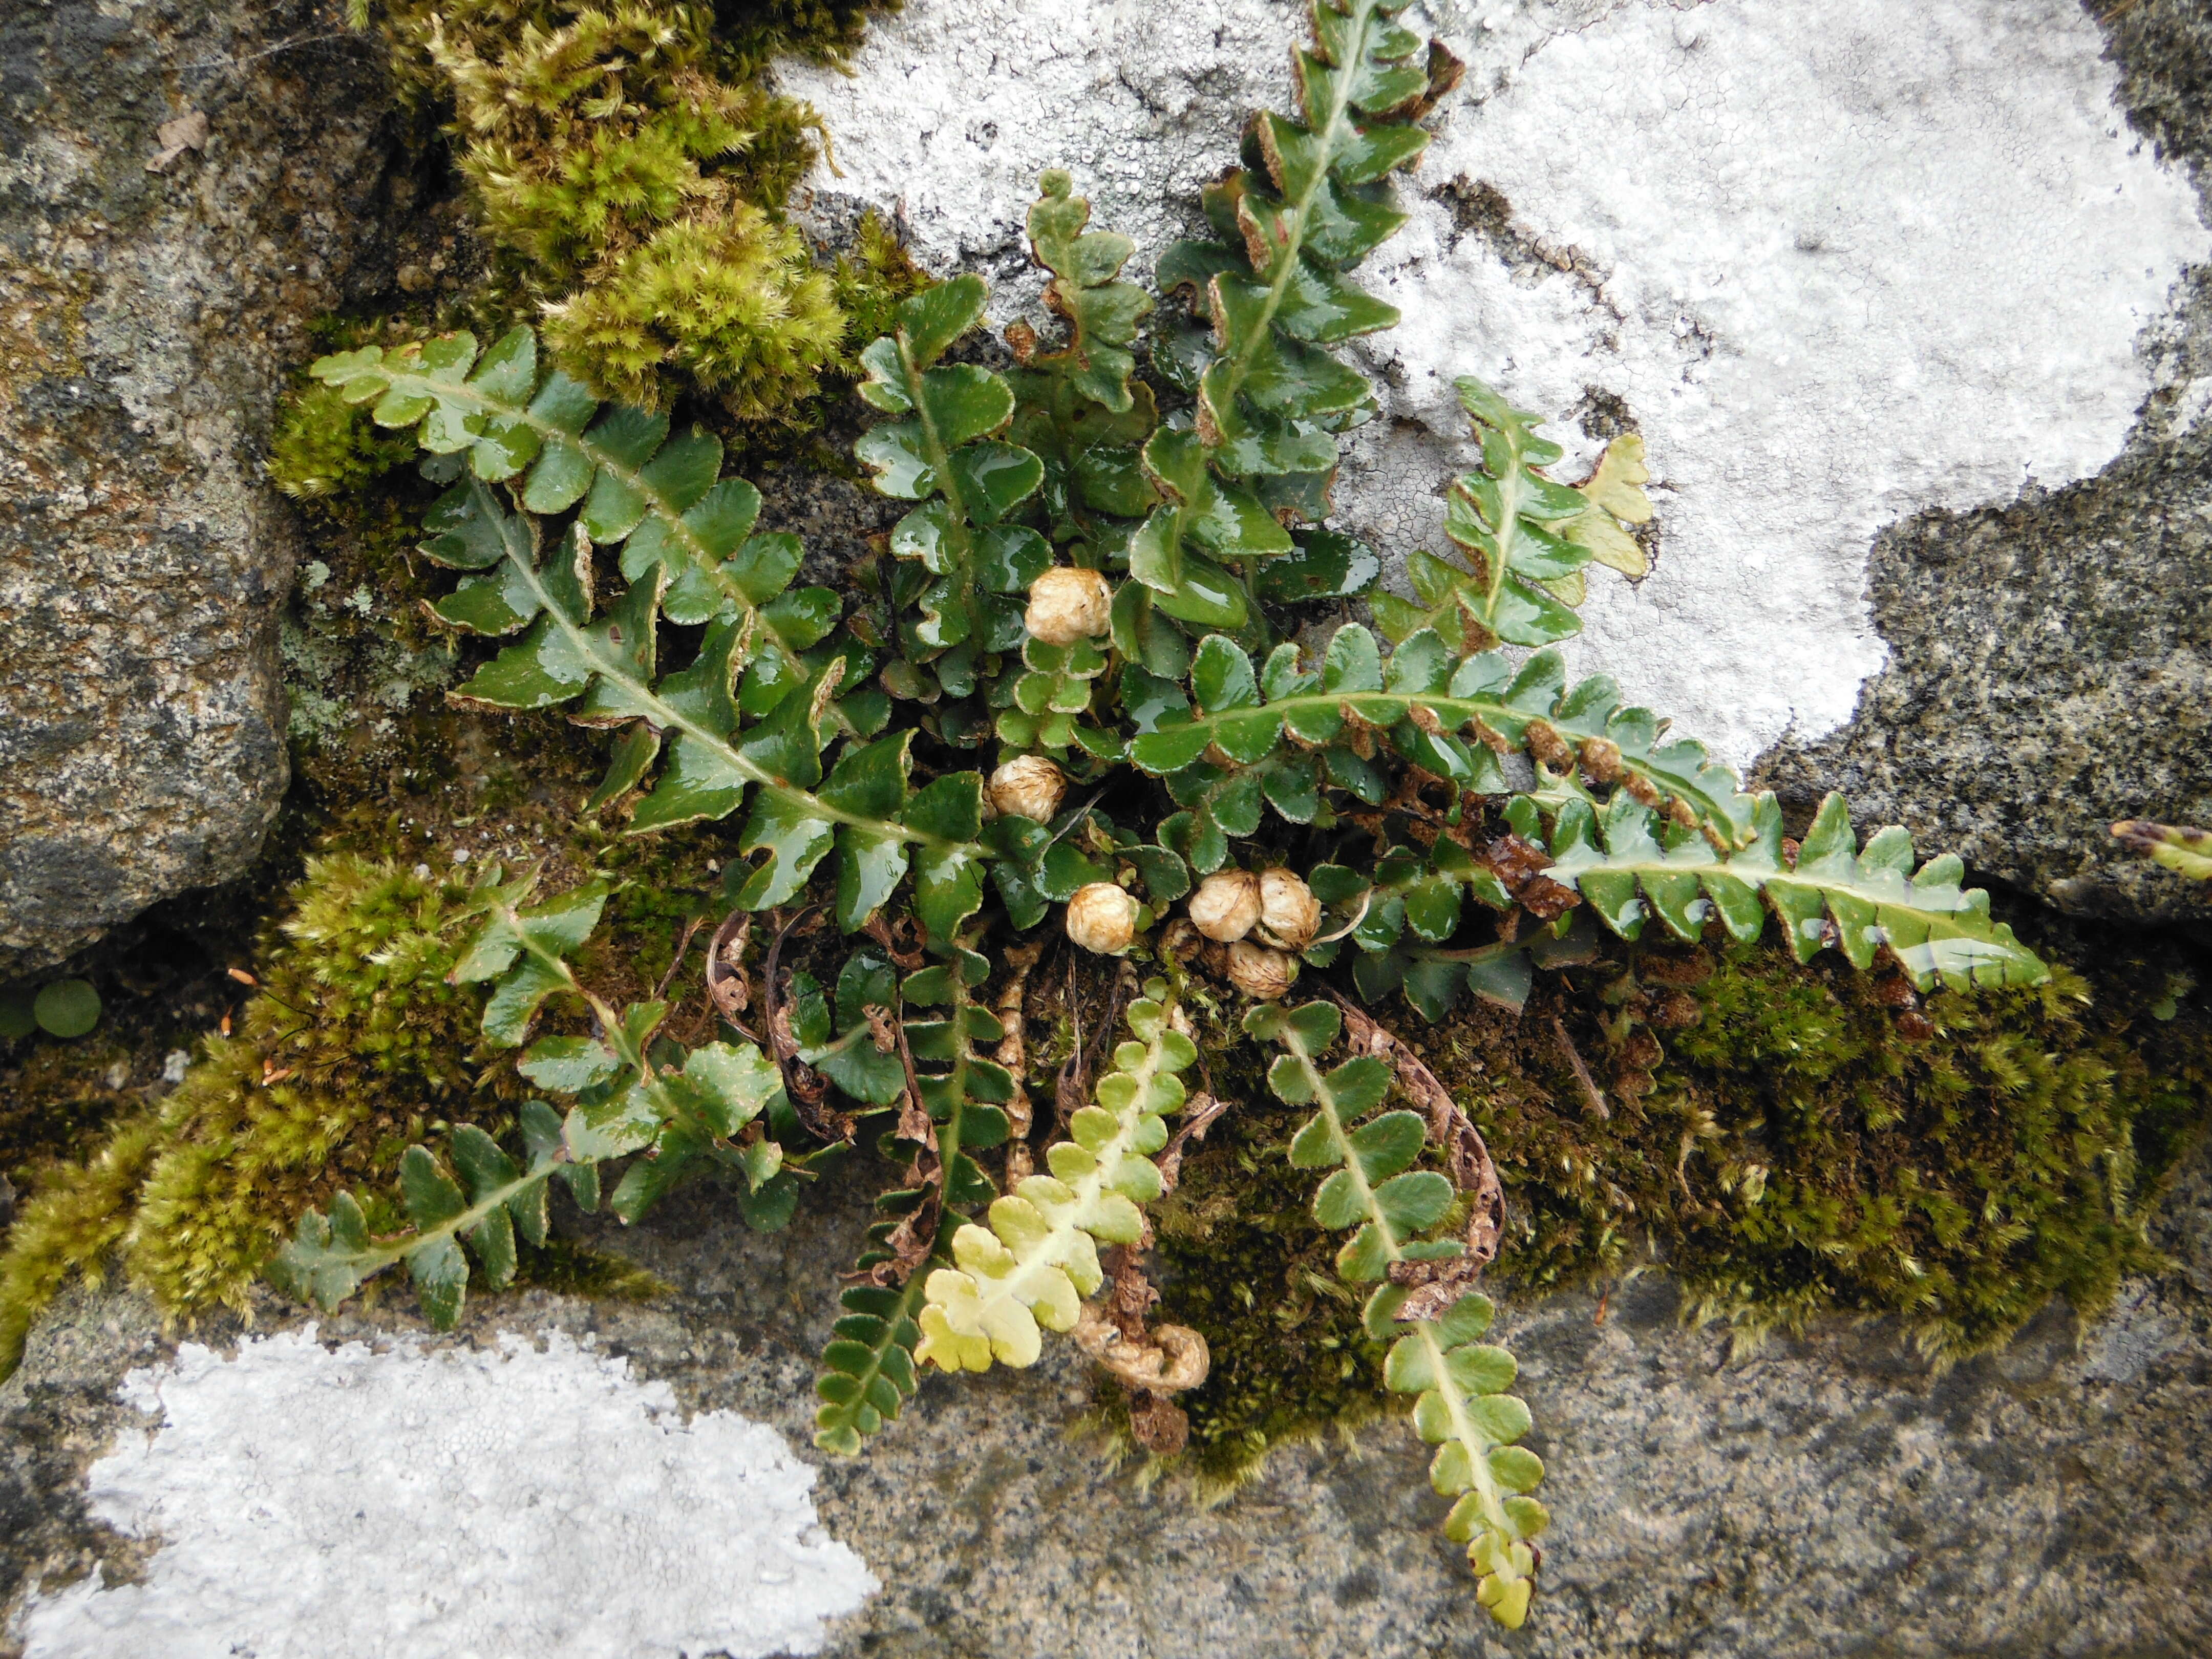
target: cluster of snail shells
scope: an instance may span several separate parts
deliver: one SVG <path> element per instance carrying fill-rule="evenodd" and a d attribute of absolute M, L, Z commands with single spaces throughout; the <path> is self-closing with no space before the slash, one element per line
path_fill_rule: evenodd
<path fill-rule="evenodd" d="M 1262 871 L 1224 870 L 1206 877 L 1188 900 L 1188 925 L 1224 953 L 1218 964 L 1237 988 L 1255 999 L 1273 1000 L 1285 995 L 1297 972 L 1295 954 L 1310 945 L 1319 927 L 1321 907 L 1306 884 L 1291 871 L 1278 867 Z M 1056 647 L 1104 634 L 1110 623 L 1111 589 L 1097 571 L 1057 566 L 1042 573 L 1030 586 L 1024 626 L 1035 639 Z M 1138 900 L 1115 883 L 1099 882 L 1082 886 L 1068 899 L 1064 924 L 1069 939 L 1086 951 L 1119 955 L 1133 945 L 1143 916 Z M 1040 756 L 1018 756 L 1004 763 L 990 775 L 987 797 L 997 812 L 1048 823 L 1066 794 L 1066 780 L 1058 766 Z"/>
<path fill-rule="evenodd" d="M 1288 869 L 1273 868 L 1258 873 L 1237 869 L 1217 872 L 1202 881 L 1188 902 L 1188 915 L 1172 926 L 1167 942 L 1172 949 L 1175 934 L 1198 935 L 1209 943 L 1200 947 L 1206 960 L 1248 996 L 1272 1001 L 1285 995 L 1297 977 L 1296 953 L 1311 942 L 1320 925 L 1320 905 L 1304 882 Z M 1079 889 L 1069 900 L 1064 924 L 1069 938 L 1080 947 L 1103 954 L 1119 954 L 1134 942 L 1139 908 L 1133 897 L 1112 883 L 1096 883 Z"/>
<path fill-rule="evenodd" d="M 1255 873 L 1237 868 L 1218 872 L 1201 881 L 1188 903 L 1188 920 L 1197 933 L 1224 951 L 1221 967 L 1234 986 L 1255 999 L 1272 1001 L 1285 995 L 1297 975 L 1295 955 L 1311 943 L 1319 927 L 1322 908 L 1309 886 L 1292 872 L 1275 866 Z"/>

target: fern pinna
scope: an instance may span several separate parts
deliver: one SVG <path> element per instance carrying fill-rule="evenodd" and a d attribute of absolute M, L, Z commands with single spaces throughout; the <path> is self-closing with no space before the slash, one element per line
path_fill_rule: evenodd
<path fill-rule="evenodd" d="M 1919 865 L 1902 830 L 1860 840 L 1838 798 L 1792 842 L 1779 809 L 1601 676 L 1571 682 L 1554 647 L 1576 632 L 1589 565 L 1641 574 L 1645 468 L 1635 438 L 1615 439 L 1588 480 L 1561 481 L 1540 419 L 1474 380 L 1459 385 L 1482 459 L 1445 492 L 1448 555 L 1413 560 L 1408 594 L 1373 591 L 1381 562 L 1327 521 L 1340 437 L 1376 409 L 1372 389 L 1336 349 L 1396 319 L 1351 273 L 1401 222 L 1389 182 L 1426 144 L 1419 120 L 1458 75 L 1384 0 L 1318 0 L 1295 115 L 1261 113 L 1204 208 L 1216 236 L 1162 254 L 1158 297 L 1124 279 L 1131 241 L 1096 226 L 1066 173 L 1048 173 L 1028 222 L 1052 318 L 1010 326 L 1004 373 L 967 349 L 990 298 L 971 275 L 915 295 L 860 359 L 872 424 L 854 453 L 899 514 L 852 600 L 798 579 L 799 543 L 757 528 L 760 500 L 706 432 L 592 398 L 517 330 L 484 351 L 465 334 L 323 359 L 316 378 L 417 445 L 441 497 L 423 551 L 459 575 L 432 615 L 497 647 L 455 696 L 493 709 L 552 708 L 611 733 L 606 773 L 582 806 L 645 830 L 730 823 L 714 972 L 741 982 L 716 1040 L 685 1046 L 657 999 L 614 1006 L 572 968 L 605 896 L 594 887 L 533 901 L 527 878 L 483 888 L 486 922 L 459 976 L 489 985 L 483 1026 L 538 1090 L 511 1150 L 471 1131 L 407 1154 L 398 1203 L 345 1194 L 303 1218 L 276 1276 L 326 1304 L 404 1262 L 435 1323 L 459 1317 L 471 1252 L 492 1286 L 514 1272 L 515 1237 L 543 1237 L 550 1184 L 632 1221 L 680 1178 L 716 1173 L 752 1224 L 772 1227 L 864 1132 L 898 1170 L 848 1282 L 818 1385 L 817 1444 L 848 1455 L 894 1420 L 926 1374 L 1028 1366 L 1062 1333 L 1152 1403 L 1200 1383 L 1205 1344 L 1146 1321 L 1142 1263 L 1172 1144 L 1239 1103 L 1190 1092 L 1197 1018 L 1241 995 L 1274 1094 L 1312 1113 L 1283 1155 L 1322 1176 L 1312 1202 L 1403 1398 L 1492 1617 L 1517 1626 L 1540 1575 L 1541 1461 L 1517 1443 L 1531 1423 L 1476 1282 L 1498 1244 L 1496 1172 L 1464 1112 L 1431 1078 L 1407 1110 L 1373 1045 L 1332 1064 L 1342 1020 L 1328 1001 L 1286 1002 L 1301 975 L 1437 1020 L 1468 995 L 1517 1011 L 1540 970 L 1589 958 L 1595 931 L 1750 941 L 1772 921 L 1801 960 L 1827 950 L 1919 989 L 2034 983 L 2045 973 L 1946 857 Z M 1105 1059 L 1063 1074 L 1064 1125 L 1032 1109 L 1020 1012 L 1041 939 L 1143 963 Z M 813 905 L 862 941 L 825 983 L 776 954 Z M 1338 624 L 1316 654 L 1298 630 L 1316 611 Z M 757 1037 L 733 1024 L 747 1006 L 770 1013 Z M 1382 634 L 1341 617 L 1363 600 Z M 548 1007 L 565 1029 L 530 1041 Z"/>

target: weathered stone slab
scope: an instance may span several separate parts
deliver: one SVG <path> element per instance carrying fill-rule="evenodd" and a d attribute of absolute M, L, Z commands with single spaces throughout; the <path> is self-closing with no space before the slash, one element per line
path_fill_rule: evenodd
<path fill-rule="evenodd" d="M 388 215 L 389 113 L 374 49 L 305 1 L 212 9 L 173 0 L 15 0 L 0 14 L 0 977 L 55 961 L 162 896 L 240 875 L 256 854 L 289 778 L 275 628 L 301 547 L 299 522 L 262 478 L 261 450 L 289 370 L 312 350 L 305 324 L 345 299 L 349 276 Z"/>
<path fill-rule="evenodd" d="M 1280 1451 L 1247 1492 L 1208 1510 L 1173 1482 L 1144 1492 L 1075 1431 L 1092 1386 L 1065 1342 L 1036 1371 L 927 1381 L 905 1417 L 856 1460 L 824 1462 L 811 1498 L 825 1532 L 860 1555 L 884 1589 L 830 1629 L 826 1653 L 924 1659 L 1291 1659 L 1317 1654 L 1624 1659 L 1660 1652 L 1735 1659 L 1837 1659 L 1870 1653 L 2195 1659 L 2212 1644 L 2212 1173 L 2202 1152 L 2181 1179 L 2157 1236 L 2176 1270 L 2125 1285 L 2114 1311 L 2086 1327 L 2054 1308 L 2003 1352 L 1937 1375 L 1883 1328 L 1826 1322 L 1807 1338 L 1732 1359 L 1725 1334 L 1683 1329 L 1670 1284 L 1648 1277 L 1599 1304 L 1578 1295 L 1504 1309 L 1501 1338 L 1520 1358 L 1553 1515 L 1538 1608 L 1519 1636 L 1502 1637 L 1472 1603 L 1472 1582 L 1425 1480 L 1426 1452 L 1401 1422 L 1370 1427 L 1356 1443 Z M 807 1445 L 815 1354 L 829 1336 L 836 1271 L 857 1246 L 866 1216 L 854 1193 L 839 1207 L 810 1205 L 785 1234 L 754 1235 L 701 1191 L 677 1196 L 640 1227 L 602 1237 L 672 1282 L 677 1294 L 647 1307 L 529 1294 L 479 1301 L 455 1342 L 498 1349 L 498 1333 L 562 1329 L 669 1385 L 688 1411 L 734 1410 Z M 84 1468 L 143 1418 L 116 1397 L 125 1372 L 172 1351 L 133 1297 L 76 1291 L 50 1312 L 0 1399 L 0 1601 L 70 1564 L 143 1573 L 149 1546 L 120 1538 L 87 1513 Z M 414 1320 L 388 1310 L 323 1321 L 325 1340 L 420 1334 Z M 330 1659 L 373 1653 L 331 1628 L 312 1632 Z M 438 1448 L 470 1444 L 468 1425 L 441 1420 L 424 1431 Z M 258 1310 L 263 1331 L 299 1318 L 271 1299 Z M 605 1649 L 551 1647 L 542 1659 L 599 1659 Z"/>

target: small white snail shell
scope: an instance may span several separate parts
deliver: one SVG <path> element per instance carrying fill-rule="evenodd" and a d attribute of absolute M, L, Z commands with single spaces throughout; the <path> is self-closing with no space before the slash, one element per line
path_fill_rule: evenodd
<path fill-rule="evenodd" d="M 1043 572 L 1030 586 L 1024 624 L 1031 635 L 1046 645 L 1064 646 L 1107 632 L 1110 623 L 1111 592 L 1104 577 L 1097 571 L 1056 566 Z"/>
<path fill-rule="evenodd" d="M 1249 872 L 1230 868 L 1205 878 L 1188 902 L 1190 921 L 1205 937 L 1224 944 L 1243 939 L 1261 919 L 1261 896 L 1260 879 Z"/>
<path fill-rule="evenodd" d="M 1321 906 L 1310 888 L 1298 876 L 1285 868 L 1271 868 L 1259 877 L 1259 929 L 1264 939 L 1293 954 L 1304 949 L 1320 928 Z"/>
<path fill-rule="evenodd" d="M 1068 938 L 1079 947 L 1098 954 L 1116 955 L 1127 950 L 1135 939 L 1138 908 L 1137 900 L 1112 883 L 1093 883 L 1079 888 L 1067 902 L 1064 925 Z"/>
<path fill-rule="evenodd" d="M 1277 950 L 1241 940 L 1228 946 L 1227 975 L 1234 987 L 1258 1000 L 1276 1000 L 1285 995 L 1296 977 L 1297 963 L 1293 958 Z"/>
<path fill-rule="evenodd" d="M 987 790 L 993 807 L 1001 814 L 1029 818 L 1039 823 L 1049 823 L 1066 792 L 1066 780 L 1058 765 L 1039 756 L 1022 755 L 1003 763 L 992 773 Z"/>

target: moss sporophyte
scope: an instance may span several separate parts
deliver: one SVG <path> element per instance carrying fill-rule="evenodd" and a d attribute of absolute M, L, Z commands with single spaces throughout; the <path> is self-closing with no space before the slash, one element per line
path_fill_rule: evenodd
<path fill-rule="evenodd" d="M 1012 361 L 969 347 L 989 296 L 974 275 L 903 295 L 855 278 L 844 313 L 881 324 L 847 359 L 874 418 L 854 458 L 900 513 L 848 591 L 800 583 L 802 555 L 690 407 L 769 419 L 846 352 L 836 289 L 773 212 L 802 155 L 808 119 L 753 82 L 777 31 L 683 8 L 549 12 L 511 4 L 402 8 L 386 18 L 410 86 L 444 99 L 485 228 L 550 301 L 539 327 L 355 337 L 314 364 L 285 441 L 290 476 L 334 500 L 406 456 L 431 492 L 419 554 L 445 577 L 429 611 L 466 653 L 458 708 L 598 731 L 595 786 L 538 789 L 598 832 L 692 836 L 720 869 L 623 873 L 606 857 L 447 883 L 352 856 L 314 865 L 244 1025 L 89 1163 L 46 1176 L 11 1237 L 2 1293 L 15 1337 L 60 1279 L 112 1249 L 173 1312 L 240 1297 L 255 1271 L 328 1307 L 403 1266 L 435 1324 L 545 1260 L 559 1200 L 636 1220 L 679 1181 L 715 1182 L 750 1225 L 771 1229 L 867 1145 L 892 1168 L 817 1382 L 819 1444 L 851 1454 L 896 1419 L 926 1374 L 1028 1365 L 1064 1334 L 1113 1381 L 1128 1441 L 1218 1490 L 1281 1442 L 1401 1407 L 1432 1453 L 1438 1515 L 1495 1620 L 1518 1626 L 1541 1582 L 1542 1466 L 1480 1283 L 1560 1286 L 1662 1265 L 1748 1340 L 1832 1310 L 1897 1316 L 1942 1358 L 1998 1343 L 2054 1292 L 2090 1308 L 2149 1261 L 2146 1204 L 2202 1109 L 2209 1049 L 2193 1004 L 2148 1031 L 2023 942 L 1948 856 L 1920 862 L 1901 829 L 1862 836 L 1837 796 L 1800 824 L 1600 676 L 1571 683 L 1561 660 L 1593 563 L 1639 574 L 1645 472 L 1632 433 L 1576 483 L 1536 416 L 1472 379 L 1458 387 L 1481 461 L 1446 487 L 1445 552 L 1412 562 L 1409 596 L 1373 591 L 1380 561 L 1325 520 L 1342 436 L 1375 412 L 1373 390 L 1337 349 L 1397 319 L 1352 273 L 1401 222 L 1391 191 L 1460 67 L 1380 0 L 1322 0 L 1297 68 L 1298 115 L 1262 112 L 1203 204 L 1212 235 L 1161 252 L 1155 295 L 1121 277 L 1135 250 L 1050 172 L 1027 218 L 1048 316 L 1006 331 Z M 789 15 L 828 46 L 850 42 L 856 9 Z M 878 228 L 861 264 L 901 271 Z"/>

